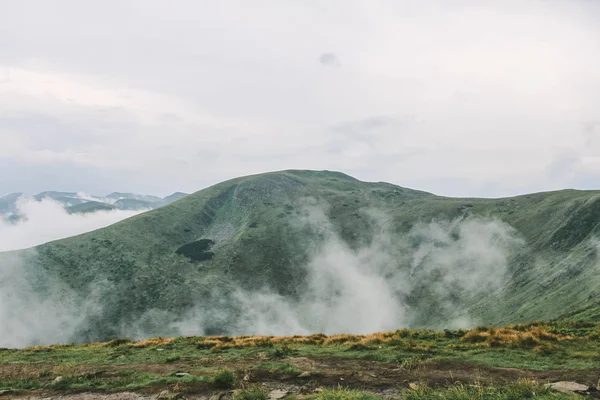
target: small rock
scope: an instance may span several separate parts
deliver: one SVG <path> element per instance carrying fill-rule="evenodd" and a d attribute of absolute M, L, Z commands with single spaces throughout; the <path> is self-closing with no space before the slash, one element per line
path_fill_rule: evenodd
<path fill-rule="evenodd" d="M 308 378 L 312 375 L 311 374 L 309 371 L 307 371 L 302 373 L 297 377 L 300 378 L 304 378 L 302 379 Z"/>
<path fill-rule="evenodd" d="M 565 393 L 575 393 L 584 394 L 595 390 L 595 388 L 586 385 L 571 381 L 559 381 L 561 382 L 556 382 L 545 385 L 556 392 Z"/>
<path fill-rule="evenodd" d="M 220 400 L 225 396 L 231 394 L 233 394 L 233 397 L 236 397 L 234 396 L 242 391 L 238 389 L 239 390 L 235 390 L 232 392 L 228 392 L 226 391 L 217 393 L 210 397 L 210 400 Z"/>
<path fill-rule="evenodd" d="M 61 383 L 59 382 L 63 381 L 64 378 L 61 376 L 56 377 L 53 381 L 53 383 Z"/>
<path fill-rule="evenodd" d="M 417 382 L 412 382 L 408 385 L 411 390 L 418 390 L 421 386 L 421 384 Z"/>
<path fill-rule="evenodd" d="M 177 377 L 182 377 L 191 376 L 191 374 L 184 372 L 180 372 L 173 374 Z"/>
<path fill-rule="evenodd" d="M 282 399 L 289 394 L 289 392 L 285 390 L 274 390 L 269 393 L 268 398 L 270 400 L 278 400 Z"/>
<path fill-rule="evenodd" d="M 179 393 L 170 393 L 168 390 L 164 390 L 157 396 L 157 400 L 176 400 L 183 399 L 183 396 Z"/>

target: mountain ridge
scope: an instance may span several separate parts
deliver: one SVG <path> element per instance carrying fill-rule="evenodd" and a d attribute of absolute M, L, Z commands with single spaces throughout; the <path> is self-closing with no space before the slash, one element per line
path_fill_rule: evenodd
<path fill-rule="evenodd" d="M 87 316 L 72 334 L 78 340 L 95 340 L 127 335 L 171 335 L 181 333 L 261 333 L 259 323 L 252 324 L 245 315 L 254 315 L 256 321 L 268 317 L 290 330 L 349 329 L 356 326 L 341 317 L 336 325 L 327 325 L 326 319 L 348 314 L 372 320 L 372 331 L 396 327 L 443 327 L 449 324 L 503 324 L 543 318 L 600 319 L 600 281 L 597 276 L 598 250 L 595 241 L 600 229 L 600 191 L 568 191 L 546 192 L 502 199 L 447 198 L 386 183 L 363 182 L 342 173 L 323 171 L 287 170 L 236 178 L 216 184 L 161 208 L 138 215 L 100 230 L 47 244 L 18 253 L 32 276 L 56 278 L 67 291 L 85 301 L 91 293 L 101 293 L 101 312 Z M 382 307 L 382 315 L 371 315 L 363 307 Z M 354 303 L 358 296 L 364 304 Z"/>
<path fill-rule="evenodd" d="M 111 210 L 115 209 L 124 210 L 132 210 L 145 211 L 163 206 L 187 196 L 187 194 L 182 192 L 176 192 L 163 198 L 155 196 L 137 194 L 133 193 L 122 193 L 114 192 L 106 196 L 92 196 L 82 193 L 76 192 L 44 191 L 32 196 L 21 193 L 12 193 L 0 198 L 0 217 L 13 222 L 17 222 L 20 218 L 15 213 L 18 207 L 18 201 L 23 197 L 28 197 L 36 201 L 40 202 L 46 199 L 50 199 L 63 205 L 66 211 L 71 214 L 93 212 L 103 210 Z"/>

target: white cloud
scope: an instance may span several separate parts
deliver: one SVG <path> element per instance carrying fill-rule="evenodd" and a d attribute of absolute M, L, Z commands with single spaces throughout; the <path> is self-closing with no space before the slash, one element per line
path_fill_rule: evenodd
<path fill-rule="evenodd" d="M 0 252 L 28 248 L 44 243 L 80 234 L 102 228 L 140 213 L 140 211 L 128 211 L 120 210 L 100 211 L 84 214 L 70 214 L 66 212 L 61 204 L 49 199 L 45 199 L 39 202 L 29 198 L 22 197 L 17 204 L 17 213 L 23 217 L 21 221 L 14 223 L 10 223 L 0 218 Z"/>

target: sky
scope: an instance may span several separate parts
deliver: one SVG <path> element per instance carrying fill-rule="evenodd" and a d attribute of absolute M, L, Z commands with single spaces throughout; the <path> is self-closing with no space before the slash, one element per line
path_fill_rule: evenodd
<path fill-rule="evenodd" d="M 286 0 L 212 1 L 105 0 L 101 2 L 0 0 L 0 194 L 49 190 L 83 191 L 99 195 L 120 191 L 167 195 L 176 191 L 193 192 L 223 180 L 242 175 L 294 168 L 341 171 L 363 180 L 388 182 L 449 196 L 495 197 L 562 188 L 600 189 L 600 0 L 455 0 L 372 0 L 290 1 Z"/>

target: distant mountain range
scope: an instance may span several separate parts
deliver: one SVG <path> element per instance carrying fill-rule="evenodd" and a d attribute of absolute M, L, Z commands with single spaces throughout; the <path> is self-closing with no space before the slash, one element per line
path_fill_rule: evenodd
<path fill-rule="evenodd" d="M 76 192 L 45 191 L 32 196 L 21 193 L 12 193 L 0 198 L 0 215 L 9 220 L 16 221 L 19 219 L 18 210 L 18 201 L 23 197 L 30 198 L 40 202 L 46 199 L 50 199 L 63 205 L 66 211 L 70 213 L 87 213 L 102 210 L 149 210 L 161 207 L 183 198 L 189 194 L 178 192 L 174 193 L 166 197 L 162 198 L 156 196 L 139 194 L 114 192 L 104 196 L 97 196 Z"/>

